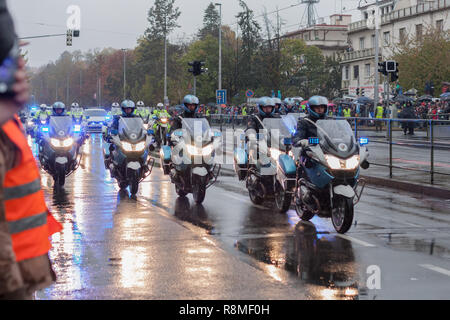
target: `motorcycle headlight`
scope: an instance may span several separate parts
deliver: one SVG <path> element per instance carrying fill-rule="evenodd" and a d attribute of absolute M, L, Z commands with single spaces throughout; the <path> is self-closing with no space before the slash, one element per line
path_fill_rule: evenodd
<path fill-rule="evenodd" d="M 330 168 L 334 170 L 352 170 L 356 169 L 359 164 L 359 155 L 355 155 L 351 157 L 348 159 L 340 159 L 334 156 L 330 155 L 325 155 L 325 158 Z"/>
<path fill-rule="evenodd" d="M 31 121 L 28 121 L 28 126 L 33 126 L 34 122 L 33 124 L 33 121 L 29 120 Z"/>
<path fill-rule="evenodd" d="M 143 141 L 135 145 L 135 151 L 136 151 L 140 152 L 144 150 L 145 148 L 146 143 Z"/>
<path fill-rule="evenodd" d="M 162 118 L 160 119 L 161 123 L 166 124 L 168 121 L 168 119 L 166 118 Z"/>
<path fill-rule="evenodd" d="M 133 150 L 132 151 L 132 147 L 131 143 L 126 142 L 122 142 L 122 146 L 124 150 L 128 152 L 132 152 Z"/>
<path fill-rule="evenodd" d="M 73 138 L 70 137 L 62 141 L 62 146 L 65 147 L 70 147 L 73 143 L 74 142 Z"/>
<path fill-rule="evenodd" d="M 52 145 L 52 146 L 56 147 L 60 147 L 61 145 L 61 141 L 57 139 L 53 138 L 51 138 L 50 141 Z"/>
<path fill-rule="evenodd" d="M 45 124 L 47 122 L 45 120 L 41 120 L 41 124 Z"/>
<path fill-rule="evenodd" d="M 122 142 L 122 146 L 125 151 L 128 152 L 140 152 L 144 150 L 146 145 L 145 141 L 143 141 L 136 144 L 132 144 L 128 142 Z"/>
<path fill-rule="evenodd" d="M 206 156 L 212 153 L 213 149 L 212 145 L 208 145 L 208 146 L 202 148 L 191 145 L 187 145 L 187 150 L 190 155 L 197 156 L 202 156 L 200 155 Z"/>

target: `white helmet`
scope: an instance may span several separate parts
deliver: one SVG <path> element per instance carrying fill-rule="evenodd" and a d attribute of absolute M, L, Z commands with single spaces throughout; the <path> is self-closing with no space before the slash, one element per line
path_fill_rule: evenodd
<path fill-rule="evenodd" d="M 41 104 L 40 107 L 41 110 L 43 110 L 47 109 L 47 105 L 45 104 Z"/>
<path fill-rule="evenodd" d="M 163 103 L 158 103 L 157 106 L 157 108 L 163 108 L 164 107 Z"/>
<path fill-rule="evenodd" d="M 119 108 L 120 106 L 117 102 L 113 102 L 112 105 L 112 107 L 116 107 Z"/>
<path fill-rule="evenodd" d="M 74 108 L 78 108 L 79 106 L 79 104 L 75 102 L 71 104 L 71 107 Z"/>
<path fill-rule="evenodd" d="M 138 101 L 136 104 L 137 107 L 145 107 L 145 105 L 143 101 Z"/>

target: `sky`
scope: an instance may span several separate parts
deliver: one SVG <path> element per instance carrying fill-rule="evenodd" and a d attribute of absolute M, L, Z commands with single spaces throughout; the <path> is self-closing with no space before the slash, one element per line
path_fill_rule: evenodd
<path fill-rule="evenodd" d="M 147 18 L 148 10 L 154 5 L 154 0 L 8 0 L 8 7 L 14 19 L 16 31 L 19 37 L 24 37 L 54 34 L 62 34 L 66 32 L 69 15 L 66 10 L 72 5 L 78 5 L 81 11 L 81 29 L 79 38 L 73 38 L 73 47 L 67 47 L 65 36 L 41 38 L 28 40 L 29 44 L 26 48 L 28 55 L 29 67 L 39 67 L 57 59 L 62 52 L 80 50 L 84 52 L 90 49 L 110 47 L 118 49 L 125 48 L 134 48 L 137 40 L 149 25 Z M 305 4 L 298 4 L 303 0 L 244 0 L 257 17 L 267 10 L 270 19 L 276 22 L 276 11 L 278 6 L 280 16 L 284 21 L 283 33 L 297 30 L 300 25 L 306 8 Z M 181 14 L 178 20 L 179 27 L 168 37 L 172 43 L 181 40 L 191 39 L 202 25 L 204 11 L 211 1 L 207 0 L 176 0 L 175 4 L 179 7 Z M 356 8 L 360 0 L 320 0 L 316 7 L 318 17 L 328 17 L 335 13 L 353 14 L 352 21 L 360 20 L 360 13 Z M 214 0 L 222 4 L 222 22 L 236 29 L 236 16 L 241 9 L 238 0 Z M 263 17 L 258 17 L 258 21 L 263 26 Z"/>

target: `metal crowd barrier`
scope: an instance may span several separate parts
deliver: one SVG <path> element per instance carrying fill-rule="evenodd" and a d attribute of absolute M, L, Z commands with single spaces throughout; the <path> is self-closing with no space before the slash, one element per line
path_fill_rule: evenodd
<path fill-rule="evenodd" d="M 392 179 L 394 169 L 406 170 L 425 173 L 429 174 L 431 184 L 435 184 L 435 175 L 450 176 L 450 173 L 443 172 L 435 170 L 435 158 L 436 140 L 435 133 L 437 129 L 443 128 L 448 129 L 448 137 L 441 137 L 441 139 L 449 142 L 448 144 L 440 144 L 438 149 L 449 150 L 450 152 L 450 120 L 443 120 L 442 117 L 448 114 L 439 114 L 440 118 L 436 120 L 434 119 L 409 119 L 357 117 L 332 117 L 335 119 L 343 119 L 348 121 L 355 133 L 355 136 L 358 140 L 360 131 L 374 131 L 378 128 L 386 134 L 382 136 L 377 136 L 378 139 L 370 139 L 371 143 L 384 144 L 389 146 L 389 163 L 380 163 L 369 161 L 372 165 L 389 168 L 389 175 Z M 394 165 L 393 162 L 393 145 L 405 147 L 419 147 L 429 149 L 428 152 L 430 156 L 429 169 L 425 169 Z M 221 131 L 225 128 L 239 129 L 245 128 L 249 116 L 222 114 L 214 114 L 207 117 L 212 126 L 219 127 Z M 398 127 L 404 125 L 412 124 L 417 132 L 426 132 L 426 140 L 411 139 L 409 143 L 394 141 L 393 136 L 393 132 L 399 130 Z"/>

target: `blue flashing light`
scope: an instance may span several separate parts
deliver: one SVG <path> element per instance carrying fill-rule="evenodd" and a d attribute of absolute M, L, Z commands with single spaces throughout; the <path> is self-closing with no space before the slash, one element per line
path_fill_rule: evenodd
<path fill-rule="evenodd" d="M 45 126 L 44 125 L 41 129 L 42 132 L 49 132 L 49 127 Z"/>
<path fill-rule="evenodd" d="M 361 137 L 360 139 L 359 137 L 359 141 L 360 145 L 365 145 L 369 143 L 369 139 L 365 137 Z"/>
<path fill-rule="evenodd" d="M 310 137 L 309 140 L 309 144 L 311 145 L 315 145 L 319 144 L 319 140 L 320 142 L 319 138 L 315 137 Z"/>
<path fill-rule="evenodd" d="M 214 133 L 214 137 L 221 137 L 222 135 L 222 133 L 218 131 L 215 131 Z"/>
<path fill-rule="evenodd" d="M 292 139 L 290 138 L 284 138 L 284 142 L 283 140 L 284 145 L 291 145 L 292 143 Z"/>
<path fill-rule="evenodd" d="M 75 125 L 74 127 L 74 131 L 75 133 L 79 133 L 81 130 L 81 126 L 79 125 Z"/>

